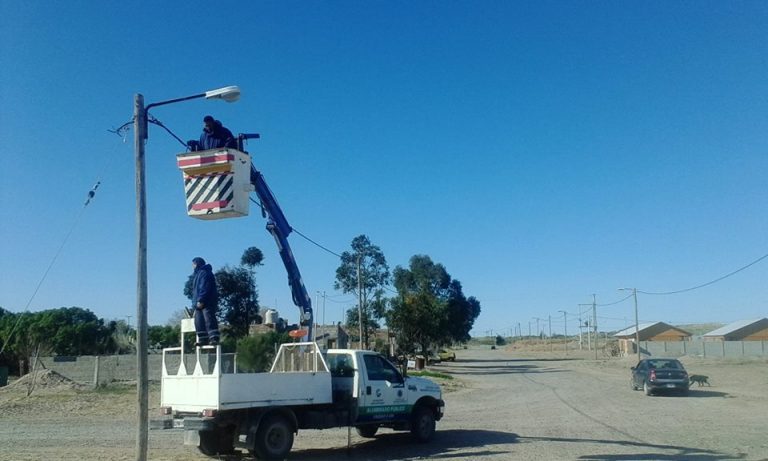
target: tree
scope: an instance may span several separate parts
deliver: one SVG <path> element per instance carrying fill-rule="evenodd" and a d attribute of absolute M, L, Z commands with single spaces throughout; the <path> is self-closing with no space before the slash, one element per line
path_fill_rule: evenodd
<path fill-rule="evenodd" d="M 151 326 L 148 327 L 148 340 L 150 347 L 162 349 L 163 348 L 178 346 L 180 339 L 180 322 L 175 325 Z"/>
<path fill-rule="evenodd" d="M 359 331 L 360 321 L 360 312 L 362 312 L 363 338 L 359 338 L 364 344 L 363 348 L 368 349 L 370 334 L 379 328 L 379 321 L 385 313 L 387 301 L 384 297 L 384 288 L 389 284 L 390 278 L 389 268 L 383 253 L 379 247 L 372 244 L 366 235 L 359 235 L 352 240 L 351 245 L 352 251 L 346 251 L 342 253 L 340 266 L 336 269 L 336 280 L 333 287 L 345 293 L 353 293 L 358 297 L 359 303 L 357 312 L 350 312 L 347 319 L 347 325 L 351 332 Z"/>
<path fill-rule="evenodd" d="M 391 300 L 391 309 L 387 314 L 387 323 L 394 333 L 401 352 L 412 353 L 419 349 L 426 354 L 432 346 L 440 346 L 469 339 L 469 333 L 480 311 L 480 303 L 473 297 L 465 298 L 459 280 L 453 280 L 442 264 L 434 263 L 428 255 L 415 255 L 410 259 L 408 270 L 399 266 L 394 269 L 394 285 L 399 295 Z"/>
<path fill-rule="evenodd" d="M 237 341 L 238 367 L 241 371 L 249 372 L 261 372 L 268 371 L 270 367 L 275 354 L 276 346 L 292 341 L 287 333 L 267 332 L 267 333 L 243 338 Z"/>

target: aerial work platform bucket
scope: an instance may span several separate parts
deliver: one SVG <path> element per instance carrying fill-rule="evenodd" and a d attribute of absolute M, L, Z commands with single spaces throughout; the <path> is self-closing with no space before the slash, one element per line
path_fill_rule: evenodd
<path fill-rule="evenodd" d="M 177 164 L 183 174 L 186 199 L 187 214 L 192 217 L 209 220 L 233 217 L 247 216 L 249 211 L 249 194 L 253 189 L 250 182 L 251 161 L 249 155 L 238 150 L 227 148 L 188 152 L 177 155 Z"/>

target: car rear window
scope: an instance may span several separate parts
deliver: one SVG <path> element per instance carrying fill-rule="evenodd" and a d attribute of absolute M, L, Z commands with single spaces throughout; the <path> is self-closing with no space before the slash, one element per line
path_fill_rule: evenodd
<path fill-rule="evenodd" d="M 678 361 L 674 360 L 649 360 L 649 367 L 657 369 L 683 369 L 682 365 Z"/>

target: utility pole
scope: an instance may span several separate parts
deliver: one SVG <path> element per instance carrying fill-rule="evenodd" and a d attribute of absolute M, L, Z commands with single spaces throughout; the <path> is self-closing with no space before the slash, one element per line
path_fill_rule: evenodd
<path fill-rule="evenodd" d="M 551 320 L 551 315 L 552 314 L 548 315 L 548 321 L 549 327 L 548 325 L 549 335 L 548 340 L 550 348 L 550 353 L 552 350 L 553 345 L 552 341 L 552 337 Z"/>
<path fill-rule="evenodd" d="M 598 360 L 598 329 L 597 325 L 596 306 L 596 296 L 597 295 L 593 294 L 593 304 L 592 302 L 593 310 L 593 323 L 594 333 L 595 353 L 595 359 Z"/>
<path fill-rule="evenodd" d="M 528 337 L 530 340 L 531 336 L 531 322 L 529 319 L 528 324 Z"/>
<path fill-rule="evenodd" d="M 567 356 L 568 352 L 568 345 L 567 324 L 567 314 L 565 310 L 562 310 L 558 312 L 562 312 L 564 316 L 564 345 L 565 353 Z"/>
<path fill-rule="evenodd" d="M 146 184 L 145 141 L 147 137 L 147 112 L 144 105 L 144 96 L 136 93 L 134 103 L 135 164 L 137 255 L 137 368 L 138 379 L 137 386 L 138 411 L 137 420 L 136 447 L 136 461 L 146 461 L 148 448 L 148 409 L 149 405 L 148 374 L 148 335 L 147 316 L 148 306 L 147 283 L 147 223 L 146 200 Z"/>
<path fill-rule="evenodd" d="M 586 328 L 588 346 L 588 350 L 592 351 L 592 338 L 590 328 L 590 322 L 591 321 L 587 320 L 582 323 L 582 319 L 581 315 L 585 313 L 581 311 L 582 306 L 591 306 L 594 304 L 578 304 L 579 308 L 579 312 L 580 318 L 579 317 L 580 327 L 580 339 L 581 337 L 581 328 L 584 327 Z M 589 318 L 588 314 L 586 318 Z"/>
<path fill-rule="evenodd" d="M 326 297 L 326 293 L 324 289 L 323 294 L 323 317 L 322 321 L 325 326 L 325 315 Z"/>
<path fill-rule="evenodd" d="M 358 317 L 360 341 L 359 342 L 360 345 L 359 349 L 363 350 L 363 324 L 362 291 L 361 266 L 361 256 L 362 255 L 358 254 L 357 259 L 357 269 L 358 291 L 358 311 L 359 319 Z"/>

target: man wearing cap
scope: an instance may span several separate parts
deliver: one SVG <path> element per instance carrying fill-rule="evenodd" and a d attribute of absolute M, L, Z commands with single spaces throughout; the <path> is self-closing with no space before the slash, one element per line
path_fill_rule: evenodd
<path fill-rule="evenodd" d="M 202 120 L 204 121 L 203 132 L 200 137 L 199 144 L 199 149 L 204 150 L 220 148 L 236 148 L 236 141 L 231 131 L 222 125 L 221 121 L 215 120 L 212 116 L 208 115 Z"/>
<path fill-rule="evenodd" d="M 195 257 L 192 262 L 193 267 L 192 300 L 192 304 L 195 309 L 194 320 L 197 337 L 196 347 L 209 344 L 214 346 L 219 343 L 219 333 L 216 315 L 218 296 L 215 277 L 212 271 L 211 265 L 206 263 L 204 259 L 200 257 Z"/>

